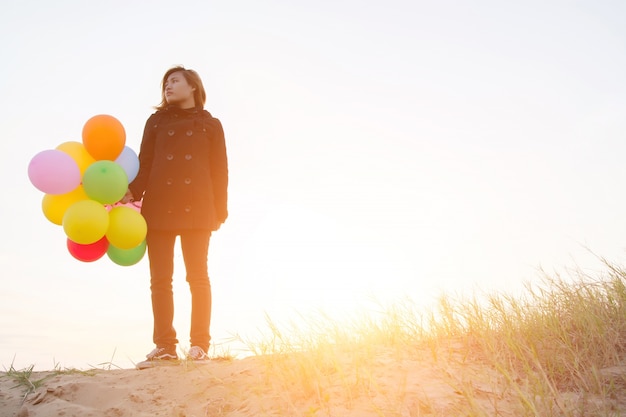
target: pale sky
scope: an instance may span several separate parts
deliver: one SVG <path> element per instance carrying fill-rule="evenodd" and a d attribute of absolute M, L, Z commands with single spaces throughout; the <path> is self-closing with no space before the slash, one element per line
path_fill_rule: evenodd
<path fill-rule="evenodd" d="M 209 264 L 214 300 L 212 335 L 219 349 L 233 333 L 253 337 L 265 329 L 264 313 L 282 323 L 320 308 L 339 320 L 351 312 L 408 297 L 425 306 L 442 293 L 471 295 L 475 290 L 519 292 L 525 282 L 540 282 L 539 268 L 561 272 L 577 265 L 594 276 L 604 269 L 589 251 L 619 263 L 623 261 L 626 238 L 626 115 L 626 3 L 619 1 L 342 1 L 111 1 L 101 4 L 79 1 L 0 1 L 0 92 L 0 168 L 4 196 L 0 211 L 4 239 L 0 239 L 0 366 L 87 367 L 112 360 L 117 366 L 130 367 L 153 348 L 147 258 L 134 267 L 121 267 L 104 258 L 94 263 L 77 262 L 67 253 L 63 229 L 47 221 L 40 208 L 42 195 L 29 181 L 26 168 L 33 155 L 67 141 L 79 141 L 83 124 L 95 114 L 112 114 L 126 127 L 128 145 L 138 152 L 144 123 L 160 99 L 160 79 L 170 66 L 181 64 L 200 72 L 208 93 L 206 108 L 224 124 L 230 165 L 229 220 L 212 238 Z M 188 348 L 189 296 L 179 251 L 175 274 L 176 324 L 182 348 Z"/>

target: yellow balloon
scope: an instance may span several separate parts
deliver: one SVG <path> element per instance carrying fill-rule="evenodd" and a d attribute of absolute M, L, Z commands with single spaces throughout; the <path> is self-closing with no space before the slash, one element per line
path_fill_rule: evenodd
<path fill-rule="evenodd" d="M 73 203 L 66 211 L 63 217 L 62 225 L 67 237 L 75 243 L 84 244 L 91 244 L 101 239 L 105 234 L 109 225 L 109 215 L 105 207 L 101 203 L 88 199 Z"/>
<path fill-rule="evenodd" d="M 59 145 L 56 149 L 66 153 L 72 157 L 77 164 L 79 168 L 81 175 L 82 176 L 89 165 L 96 161 L 88 152 L 85 147 L 82 143 L 73 141 L 68 141 L 70 142 L 65 142 Z"/>
<path fill-rule="evenodd" d="M 147 231 L 147 225 L 145 220 L 139 212 L 131 208 L 123 206 L 119 206 L 111 209 L 109 213 L 109 225 L 106 236 L 110 244 L 120 249 L 131 249 L 136 247 L 142 243 L 145 239 Z"/>
<path fill-rule="evenodd" d="M 69 193 L 56 195 L 50 194 L 45 194 L 42 200 L 42 210 L 46 218 L 51 222 L 57 225 L 62 225 L 63 218 L 68 208 L 74 203 L 88 198 L 81 184 L 75 189 Z"/>

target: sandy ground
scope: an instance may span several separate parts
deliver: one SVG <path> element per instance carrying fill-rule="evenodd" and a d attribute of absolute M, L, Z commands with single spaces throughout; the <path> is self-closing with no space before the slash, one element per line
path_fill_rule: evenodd
<path fill-rule="evenodd" d="M 255 356 L 242 359 L 213 361 L 200 365 L 187 363 L 144 370 L 128 369 L 32 372 L 31 382 L 42 380 L 37 389 L 29 391 L 5 373 L 0 374 L 0 417 L 66 416 L 149 417 L 157 416 L 178 417 L 220 416 L 345 416 L 349 417 L 398 416 L 402 417 L 467 415 L 470 409 L 481 409 L 482 415 L 513 416 L 527 415 L 517 393 L 508 387 L 497 372 L 476 362 L 467 362 L 460 349 L 436 360 L 429 351 L 400 352 L 388 350 L 374 353 L 348 352 L 309 356 L 295 354 L 270 357 Z M 558 398 L 534 399 L 559 415 L 557 407 L 581 408 L 581 394 L 564 393 Z M 587 396 L 584 409 L 589 412 L 601 406 Z M 607 370 L 620 378 L 624 375 L 623 368 Z M 614 415 L 623 415 L 613 404 Z"/>

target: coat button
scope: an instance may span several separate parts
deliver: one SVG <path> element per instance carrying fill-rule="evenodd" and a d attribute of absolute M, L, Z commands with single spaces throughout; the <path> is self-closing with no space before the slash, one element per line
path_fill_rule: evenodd
<path fill-rule="evenodd" d="M 166 181 L 166 182 L 167 185 L 171 185 L 173 182 L 174 181 L 170 178 L 169 177 Z"/>
<path fill-rule="evenodd" d="M 189 178 L 185 178 L 184 183 L 188 185 L 191 184 L 191 179 Z"/>
<path fill-rule="evenodd" d="M 174 157 L 173 154 L 168 154 L 166 157 L 166 159 L 171 161 L 171 159 L 172 161 Z"/>
<path fill-rule="evenodd" d="M 169 130 L 168 133 L 169 136 L 173 136 L 175 133 L 175 131 L 173 130 Z"/>
<path fill-rule="evenodd" d="M 192 130 L 188 130 L 186 133 L 187 136 L 191 136 L 193 135 L 193 131 Z"/>
<path fill-rule="evenodd" d="M 184 210 L 186 213 L 192 212 L 191 211 L 191 206 L 186 206 Z"/>
<path fill-rule="evenodd" d="M 186 154 L 185 157 L 186 160 L 190 160 L 192 159 L 192 155 L 190 154 Z"/>

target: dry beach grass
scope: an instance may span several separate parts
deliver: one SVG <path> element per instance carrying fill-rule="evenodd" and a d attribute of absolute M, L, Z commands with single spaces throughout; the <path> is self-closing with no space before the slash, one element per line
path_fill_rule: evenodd
<path fill-rule="evenodd" d="M 140 371 L 116 368 L 109 363 L 101 369 L 80 370 L 58 369 L 44 372 L 8 367 L 0 376 L 0 417 L 9 416 L 165 416 L 169 417 L 232 416 L 359 416 L 419 417 L 423 416 L 626 416 L 626 270 L 605 261 L 605 269 L 592 278 L 577 270 L 566 278 L 546 276 L 541 285 L 532 286 L 521 297 L 493 294 L 464 299 L 441 298 L 436 309 L 428 312 L 419 311 L 410 301 L 396 303 L 379 314 L 355 316 L 350 322 L 339 323 L 321 314 L 314 317 L 299 317 L 290 324 L 282 325 L 268 319 L 268 332 L 256 340 L 242 340 L 253 354 L 238 360 L 225 353 L 203 366 L 189 363 Z"/>

